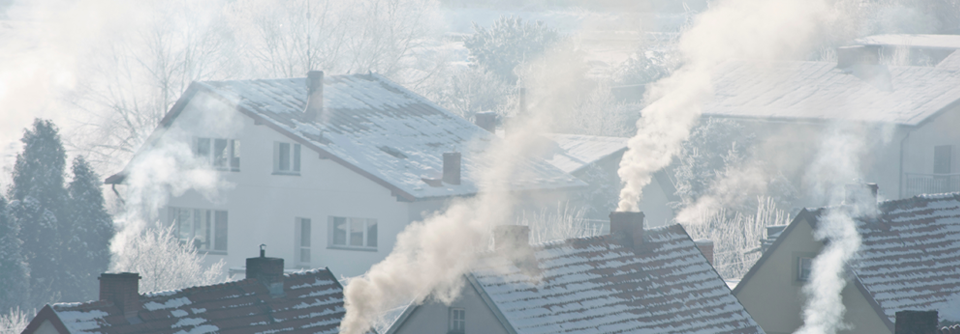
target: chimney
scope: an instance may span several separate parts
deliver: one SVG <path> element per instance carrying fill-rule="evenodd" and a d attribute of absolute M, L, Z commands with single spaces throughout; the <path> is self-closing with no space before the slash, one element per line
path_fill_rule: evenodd
<path fill-rule="evenodd" d="M 283 276 L 284 260 L 281 258 L 271 258 L 265 256 L 266 244 L 260 244 L 260 256 L 255 258 L 246 258 L 246 279 L 256 279 L 265 285 L 268 289 L 271 296 L 283 296 L 284 274 Z"/>
<path fill-rule="evenodd" d="M 714 264 L 714 244 L 712 240 L 706 239 L 700 239 L 695 241 L 694 241 L 696 245 L 702 254 L 707 260 L 712 267 Z"/>
<path fill-rule="evenodd" d="M 922 311 L 906 310 L 896 312 L 895 334 L 933 334 L 937 333 L 939 323 L 937 311 Z"/>
<path fill-rule="evenodd" d="M 864 214 L 871 217 L 876 216 L 878 196 L 878 185 L 874 183 L 859 183 L 855 184 L 845 184 L 845 199 L 843 203 L 852 207 L 857 215 Z M 863 212 L 856 212 L 858 211 L 865 211 Z"/>
<path fill-rule="evenodd" d="M 499 253 L 508 254 L 515 260 L 514 264 L 528 275 L 535 275 L 538 271 L 535 255 L 529 243 L 530 230 L 528 226 L 516 225 L 501 225 L 494 228 L 494 250 Z"/>
<path fill-rule="evenodd" d="M 104 273 L 98 278 L 100 282 L 100 301 L 110 301 L 121 310 L 125 318 L 134 318 L 138 316 L 138 311 L 142 308 L 138 297 L 140 297 L 138 284 L 141 277 L 136 273 L 125 272 L 121 273 Z"/>
<path fill-rule="evenodd" d="M 496 124 L 497 116 L 495 112 L 481 112 L 475 114 L 475 124 L 480 127 L 494 134 L 496 130 Z"/>
<path fill-rule="evenodd" d="M 307 101 L 304 113 L 304 121 L 319 121 L 323 113 L 324 106 L 323 95 L 323 79 L 324 75 L 323 71 L 309 71 L 307 75 Z"/>
<path fill-rule="evenodd" d="M 609 215 L 610 219 L 610 236 L 619 236 L 625 244 L 637 250 L 643 245 L 644 231 L 643 223 L 645 215 L 641 212 L 624 212 L 614 211 Z"/>
<path fill-rule="evenodd" d="M 879 65 L 879 46 L 857 45 L 855 46 L 843 46 L 837 48 L 837 68 L 847 68 L 854 65 Z"/>
<path fill-rule="evenodd" d="M 449 153 L 443 153 L 443 169 L 442 182 L 453 185 L 457 185 L 461 184 L 461 154 L 458 152 L 451 152 Z"/>

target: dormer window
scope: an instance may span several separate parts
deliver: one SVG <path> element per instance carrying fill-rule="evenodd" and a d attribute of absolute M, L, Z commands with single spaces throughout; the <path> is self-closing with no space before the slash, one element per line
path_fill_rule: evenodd
<path fill-rule="evenodd" d="M 219 138 L 205 138 L 201 137 L 195 139 L 193 151 L 196 157 L 201 161 L 208 162 L 215 168 L 219 170 L 239 171 L 240 167 L 240 144 L 239 140 Z"/>
<path fill-rule="evenodd" d="M 300 175 L 301 144 L 279 142 L 274 142 L 274 174 L 295 175 Z"/>

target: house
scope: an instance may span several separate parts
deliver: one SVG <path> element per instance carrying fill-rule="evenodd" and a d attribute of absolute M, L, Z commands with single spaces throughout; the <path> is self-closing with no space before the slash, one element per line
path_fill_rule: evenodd
<path fill-rule="evenodd" d="M 908 198 L 918 194 L 960 191 L 960 166 L 957 149 L 960 145 L 960 132 L 954 130 L 960 122 L 960 70 L 934 67 L 880 65 L 877 51 L 867 46 L 840 47 L 837 62 L 784 61 L 780 62 L 763 62 L 752 60 L 730 61 L 719 66 L 713 77 L 714 97 L 703 106 L 703 117 L 729 119 L 743 124 L 746 130 L 757 134 L 758 149 L 769 167 L 775 168 L 795 184 L 801 194 L 811 194 L 802 180 L 824 143 L 839 134 L 847 134 L 861 143 L 859 154 L 863 178 L 877 182 L 886 199 Z M 826 204 L 811 196 L 800 201 L 797 206 L 821 206 Z"/>
<path fill-rule="evenodd" d="M 180 290 L 143 294 L 138 291 L 139 274 L 135 273 L 105 273 L 100 276 L 100 300 L 81 303 L 59 303 L 45 306 L 31 321 L 23 334 L 141 333 L 337 333 L 345 311 L 343 304 L 343 288 L 329 269 L 324 268 L 290 274 L 283 274 L 283 259 L 266 257 L 262 250 L 261 256 L 247 259 L 247 279 L 215 285 L 193 287 Z"/>
<path fill-rule="evenodd" d="M 453 198 L 474 196 L 479 191 L 480 171 L 497 162 L 484 159 L 484 149 L 499 138 L 377 74 L 323 76 L 322 72 L 312 71 L 307 78 L 195 82 L 187 90 L 123 171 L 106 179 L 108 185 L 140 184 L 157 179 L 183 177 L 168 187 L 174 194 L 156 215 L 161 223 L 174 226 L 183 242 L 193 244 L 211 261 L 224 260 L 234 273 L 243 272 L 243 256 L 233 250 L 234 245 L 276 245 L 276 256 L 286 259 L 289 268 L 329 267 L 344 276 L 357 276 L 390 254 L 396 235 L 410 223 L 444 207 Z M 587 186 L 582 181 L 536 158 L 518 161 L 518 171 L 497 181 L 524 199 L 539 200 Z M 219 188 L 215 197 L 193 190 L 176 192 L 199 171 L 214 171 L 227 186 Z"/>
<path fill-rule="evenodd" d="M 616 209 L 622 183 L 617 173 L 622 155 L 626 151 L 629 138 L 552 133 L 544 136 L 556 144 L 556 149 L 551 151 L 549 156 L 545 157 L 546 161 L 561 170 L 579 178 L 589 184 L 587 188 L 572 195 L 575 200 L 589 210 L 585 216 L 592 218 L 601 218 L 604 213 Z M 655 173 L 651 183 L 643 189 L 643 199 L 639 205 L 640 211 L 644 212 L 648 226 L 663 226 L 674 220 L 674 212 L 667 203 L 679 201 L 674 184 L 666 171 L 662 170 Z"/>
<path fill-rule="evenodd" d="M 940 312 L 941 321 L 948 320 L 956 322 L 960 319 L 960 213 L 960 193 L 923 195 L 905 199 L 885 201 L 876 206 L 876 217 L 863 216 L 855 218 L 862 241 L 854 260 L 850 265 L 850 273 L 842 297 L 846 310 L 843 320 L 853 326 L 846 333 L 894 333 L 898 312 L 908 310 L 934 310 Z M 812 260 L 824 249 L 824 243 L 814 239 L 813 233 L 824 216 L 832 210 L 844 210 L 845 206 L 804 210 L 785 228 L 757 262 L 742 279 L 733 292 L 745 308 L 767 333 L 792 333 L 802 325 L 803 287 L 807 283 L 811 270 Z"/>
<path fill-rule="evenodd" d="M 913 66 L 933 66 L 945 68 L 958 68 L 960 64 L 960 53 L 956 52 L 960 47 L 960 35 L 942 34 L 884 34 L 864 37 L 854 40 L 855 44 L 876 48 L 880 55 L 887 60 Z"/>
<path fill-rule="evenodd" d="M 465 277 L 466 281 L 457 300 L 448 305 L 433 301 L 407 307 L 386 334 L 429 333 L 750 333 L 764 333 L 740 304 L 711 265 L 712 247 L 699 248 L 679 224 L 644 230 L 643 214 L 638 212 L 615 212 L 610 215 L 611 234 L 586 238 L 578 238 L 532 245 L 527 242 L 529 230 L 522 226 L 501 226 L 495 231 L 493 251 Z"/>

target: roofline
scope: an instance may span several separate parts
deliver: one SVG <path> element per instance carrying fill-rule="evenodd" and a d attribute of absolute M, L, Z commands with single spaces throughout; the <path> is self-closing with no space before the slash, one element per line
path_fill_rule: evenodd
<path fill-rule="evenodd" d="M 465 275 L 469 283 L 478 293 L 483 301 L 494 314 L 497 319 L 504 328 L 509 334 L 519 334 L 507 319 L 496 304 L 492 300 L 477 280 L 471 271 Z"/>
<path fill-rule="evenodd" d="M 842 118 L 831 119 L 807 117 L 793 117 L 771 116 L 757 116 L 735 115 L 720 114 L 716 113 L 703 112 L 701 117 L 716 118 L 720 118 L 738 120 L 769 121 L 789 123 L 795 123 L 820 124 L 841 121 L 871 125 L 884 125 L 891 124 L 896 126 L 909 127 L 917 127 L 922 123 L 914 124 L 895 122 L 887 122 L 869 121 L 842 119 Z M 933 118 L 941 111 L 937 111 L 923 121 Z M 960 99 L 950 103 L 949 106 L 960 101 Z M 944 106 L 941 110 L 948 108 Z"/>
<path fill-rule="evenodd" d="M 69 330 L 66 327 L 56 313 L 48 303 L 38 313 L 21 333 L 26 334 L 31 333 L 29 334 L 35 333 L 44 321 L 49 321 L 60 334 L 70 334 Z"/>
<path fill-rule="evenodd" d="M 390 327 L 384 334 L 395 334 L 406 320 L 420 305 L 413 303 L 411 303 L 397 319 L 393 323 Z"/>
<path fill-rule="evenodd" d="M 762 265 L 771 255 L 781 245 L 792 230 L 795 229 L 801 220 L 805 221 L 812 226 L 811 227 L 815 228 L 816 215 L 804 207 L 797 215 L 789 225 L 782 231 L 774 242 L 755 264 L 750 269 L 741 279 L 737 286 L 732 291 L 735 297 L 739 292 L 759 269 Z"/>

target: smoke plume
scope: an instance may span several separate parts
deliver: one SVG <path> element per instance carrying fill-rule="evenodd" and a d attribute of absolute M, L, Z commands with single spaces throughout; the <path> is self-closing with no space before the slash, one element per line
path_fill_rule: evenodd
<path fill-rule="evenodd" d="M 652 103 L 642 111 L 642 117 L 637 123 L 638 133 L 627 142 L 629 149 L 624 155 L 618 172 L 624 183 L 618 207 L 619 211 L 636 211 L 642 196 L 642 189 L 650 183 L 653 173 L 668 165 L 680 149 L 681 143 L 689 137 L 691 129 L 699 119 L 702 105 L 712 94 L 711 77 L 713 69 L 724 61 L 741 58 L 765 60 L 790 58 L 802 55 L 812 47 L 814 39 L 829 11 L 825 1 L 786 0 L 774 1 L 750 0 L 729 0 L 716 3 L 696 18 L 694 25 L 680 37 L 678 48 L 684 65 L 670 76 L 656 83 L 647 97 Z"/>

